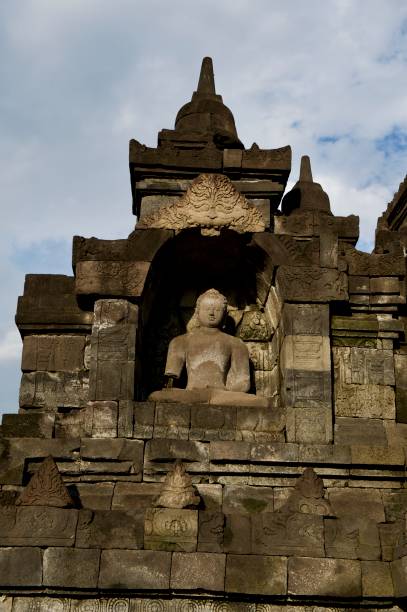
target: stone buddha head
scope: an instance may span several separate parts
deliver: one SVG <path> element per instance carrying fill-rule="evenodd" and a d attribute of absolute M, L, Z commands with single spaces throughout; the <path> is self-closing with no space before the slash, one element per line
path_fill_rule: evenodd
<path fill-rule="evenodd" d="M 221 293 L 214 289 L 210 289 L 200 295 L 196 303 L 194 317 L 197 327 L 206 328 L 220 328 L 225 317 L 227 308 L 227 300 Z"/>

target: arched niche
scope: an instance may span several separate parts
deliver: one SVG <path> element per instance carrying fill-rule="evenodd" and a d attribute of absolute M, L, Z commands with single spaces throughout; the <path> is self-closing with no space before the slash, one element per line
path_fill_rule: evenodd
<path fill-rule="evenodd" d="M 140 399 L 145 399 L 150 393 L 163 387 L 165 363 L 169 343 L 173 337 L 185 333 L 193 313 L 198 295 L 210 288 L 215 288 L 224 294 L 228 301 L 228 315 L 225 325 L 225 331 L 238 336 L 247 343 L 251 358 L 252 372 L 252 392 L 269 397 L 270 373 L 273 365 L 271 355 L 275 354 L 278 362 L 278 347 L 272 346 L 278 313 L 274 312 L 275 308 L 268 298 L 273 281 L 274 269 L 270 256 L 253 238 L 253 234 L 242 234 L 229 230 L 222 230 L 219 236 L 202 236 L 199 229 L 188 229 L 180 232 L 164 244 L 154 258 L 142 300 L 142 334 L 140 339 L 141 355 Z M 180 380 L 180 386 L 185 386 L 185 380 Z"/>

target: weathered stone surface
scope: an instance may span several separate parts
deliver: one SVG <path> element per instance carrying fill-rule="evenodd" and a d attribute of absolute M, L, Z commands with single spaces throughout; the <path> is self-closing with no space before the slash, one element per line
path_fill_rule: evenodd
<path fill-rule="evenodd" d="M 21 367 L 23 371 L 38 371 L 38 370 L 50 372 L 57 371 L 79 371 L 84 369 L 84 352 L 86 339 L 84 335 L 60 335 L 56 336 L 46 335 L 31 335 L 24 338 L 22 359 L 22 363 Z"/>
<path fill-rule="evenodd" d="M 298 459 L 298 445 L 294 444 L 274 443 L 255 443 L 251 445 L 250 455 L 253 462 L 296 462 Z"/>
<path fill-rule="evenodd" d="M 64 372 L 34 372 L 23 375 L 21 380 L 20 393 L 20 407 L 25 408 L 42 408 L 43 410 L 54 411 L 59 407 L 80 407 L 84 405 L 87 399 L 88 387 L 89 381 L 87 372 L 74 372 L 76 373 Z"/>
<path fill-rule="evenodd" d="M 390 563 L 388 563 L 377 561 L 362 561 L 361 565 L 362 573 L 362 593 L 363 597 L 384 597 L 391 598 L 394 594 Z"/>
<path fill-rule="evenodd" d="M 144 513 L 137 509 L 132 511 L 108 510 L 80 510 L 79 517 L 76 540 L 76 546 L 79 548 L 90 548 L 141 549 L 143 546 L 143 535 Z"/>
<path fill-rule="evenodd" d="M 252 552 L 252 523 L 250 515 L 236 514 L 225 515 L 225 522 L 223 542 L 223 547 L 225 553 L 246 554 Z"/>
<path fill-rule="evenodd" d="M 107 482 L 98 482 L 94 484 L 90 483 L 79 483 L 75 485 L 78 494 L 79 502 L 79 507 L 91 510 L 110 510 L 112 503 L 112 498 L 115 484 Z M 118 483 L 117 486 L 118 486 L 123 483 Z"/>
<path fill-rule="evenodd" d="M 5 587 L 40 587 L 42 584 L 42 560 L 40 548 L 26 547 L 21 547 L 17 548 L 0 548 L 0 586 Z"/>
<path fill-rule="evenodd" d="M 95 305 L 95 321 L 92 329 L 91 350 L 91 360 L 89 398 L 93 400 L 131 400 L 134 396 L 134 384 L 136 335 L 138 319 L 138 307 L 125 300 L 115 300 L 98 300 Z"/>
<path fill-rule="evenodd" d="M 402 467 L 405 461 L 403 448 L 399 446 L 391 447 L 376 447 L 364 445 L 365 446 L 351 446 L 351 459 L 353 464 L 377 465 L 396 466 Z"/>
<path fill-rule="evenodd" d="M 286 424 L 287 440 L 290 442 L 296 442 L 308 444 L 326 444 L 332 441 L 333 437 L 332 424 L 332 411 L 330 407 L 322 407 L 291 407 L 287 409 Z"/>
<path fill-rule="evenodd" d="M 2 435 L 5 437 L 15 437 L 19 438 L 24 437 L 53 438 L 55 415 L 48 413 L 28 413 L 26 414 L 4 414 L 2 420 Z"/>
<path fill-rule="evenodd" d="M 378 418 L 385 419 L 395 419 L 395 397 L 393 388 L 389 386 L 375 385 L 371 384 L 367 385 L 361 384 L 347 384 L 341 383 L 335 385 L 335 410 L 337 416 L 346 417 Z"/>
<path fill-rule="evenodd" d="M 137 511 L 149 508 L 153 505 L 154 500 L 158 498 L 162 488 L 161 483 L 148 483 L 118 482 L 115 486 L 112 502 L 112 509 L 118 509 L 129 510 L 133 509 Z"/>
<path fill-rule="evenodd" d="M 136 438 L 149 439 L 153 437 L 155 414 L 155 402 L 136 402 L 134 405 L 134 431 L 133 436 Z"/>
<path fill-rule="evenodd" d="M 272 512 L 274 499 L 273 490 L 271 487 L 262 487 L 238 485 L 229 485 L 224 487 L 223 500 L 223 504 L 222 509 L 225 514 L 239 513 L 246 514 L 252 514 L 260 512 Z"/>
<path fill-rule="evenodd" d="M 336 519 L 325 519 L 325 540 L 326 556 L 337 558 L 372 560 L 380 560 L 381 552 L 378 529 L 376 523 L 370 519 L 366 518 L 362 518 L 355 513 L 353 516 L 349 516 Z"/>
<path fill-rule="evenodd" d="M 339 488 L 337 489 L 330 489 L 328 493 L 330 502 L 335 515 L 340 516 L 363 516 L 372 520 L 378 523 L 385 522 L 385 517 L 382 499 L 379 491 L 366 489 L 361 489 Z"/>
<path fill-rule="evenodd" d="M 118 417 L 118 437 L 131 438 L 133 437 L 134 423 L 134 402 L 130 400 L 119 400 Z"/>
<path fill-rule="evenodd" d="M 387 439 L 383 420 L 377 419 L 337 417 L 335 420 L 335 444 L 352 445 L 358 445 L 371 444 L 375 446 L 387 446 Z"/>
<path fill-rule="evenodd" d="M 292 595 L 313 596 L 352 597 L 360 597 L 362 593 L 360 563 L 356 561 L 333 559 L 292 558 L 288 560 L 288 593 Z"/>
<path fill-rule="evenodd" d="M 8 507 L 2 507 L 0 511 L 2 519 L 0 525 L 0 546 L 74 546 L 75 537 L 78 514 L 77 510 L 45 507 L 22 507 L 18 508 Z"/>
<path fill-rule="evenodd" d="M 218 553 L 223 552 L 223 546 L 225 522 L 225 517 L 223 513 L 216 510 L 204 510 L 199 512 L 198 542 L 198 546 L 197 550 L 203 552 L 213 552 Z"/>
<path fill-rule="evenodd" d="M 95 438 L 117 438 L 118 416 L 118 406 L 117 402 L 111 401 L 92 401 L 94 402 L 89 402 L 87 407 L 92 415 L 92 421 L 91 436 Z"/>
<path fill-rule="evenodd" d="M 262 554 L 266 554 L 290 556 L 296 555 L 300 556 L 321 557 L 325 556 L 324 545 L 324 529 L 322 516 L 299 513 L 274 512 L 276 513 L 263 513 L 252 516 L 252 535 L 253 539 L 252 550 Z"/>
<path fill-rule="evenodd" d="M 396 421 L 403 423 L 407 423 L 407 355 L 401 354 L 394 354 L 395 380 L 396 386 L 395 390 L 396 396 Z"/>
<path fill-rule="evenodd" d="M 393 492 L 388 492 L 382 491 L 382 497 L 384 506 L 386 521 L 389 522 L 394 522 L 404 517 L 404 516 L 407 511 L 407 491 Z"/>
<path fill-rule="evenodd" d="M 325 336 L 329 335 L 329 307 L 325 304 L 297 304 L 285 303 L 283 309 L 283 322 L 284 330 L 286 335 L 306 335 Z"/>
<path fill-rule="evenodd" d="M 237 330 L 237 334 L 242 340 L 247 341 L 266 342 L 270 340 L 272 335 L 273 330 L 270 322 L 268 322 L 265 314 L 258 310 L 253 310 L 244 313 L 242 320 Z"/>
<path fill-rule="evenodd" d="M 43 564 L 43 582 L 44 586 L 52 587 L 75 588 L 93 588 L 97 587 L 100 555 L 100 550 L 90 550 L 71 548 L 49 548 L 44 551 Z"/>
<path fill-rule="evenodd" d="M 104 589 L 138 589 L 165 590 L 169 588 L 170 582 L 171 553 L 160 551 L 139 551 L 117 550 L 107 550 L 102 552 L 100 566 L 99 588 Z"/>
<path fill-rule="evenodd" d="M 172 558 L 171 575 L 171 580 L 170 585 L 172 589 L 179 590 L 203 590 L 206 592 L 215 592 L 224 590 L 225 580 L 225 575 L 226 555 L 200 552 L 190 554 L 178 553 L 174 553 Z"/>
<path fill-rule="evenodd" d="M 287 370 L 314 371 L 330 371 L 331 365 L 329 336 L 316 335 L 287 335 L 283 341 L 280 357 L 282 362 Z"/>
<path fill-rule="evenodd" d="M 81 442 L 81 458 L 89 460 L 106 460 L 129 461 L 133 461 L 133 472 L 136 473 L 142 471 L 143 455 L 143 449 L 144 445 L 141 440 L 115 439 L 111 440 L 105 439 L 88 439 L 84 438 Z"/>
<path fill-rule="evenodd" d="M 236 407 L 230 406 L 218 406 L 196 405 L 191 407 L 191 430 L 189 434 L 190 439 L 205 440 L 234 440 L 236 433 Z"/>
<path fill-rule="evenodd" d="M 208 470 L 209 464 L 209 457 L 208 446 L 202 442 L 178 440 L 161 440 L 155 439 L 146 442 L 145 455 L 144 474 L 148 473 L 152 474 L 157 473 L 167 473 L 174 460 L 179 459 L 183 460 L 185 467 L 189 473 Z"/>
<path fill-rule="evenodd" d="M 262 595 L 284 595 L 287 590 L 287 559 L 283 557 L 271 557 L 256 555 L 227 555 L 225 590 L 232 593 L 238 593 Z"/>
<path fill-rule="evenodd" d="M 407 556 L 396 560 L 391 563 L 392 576 L 394 588 L 394 595 L 397 597 L 405 597 L 407 594 Z"/>
<path fill-rule="evenodd" d="M 141 295 L 143 290 L 144 286 L 150 266 L 149 262 L 138 261 L 134 262 L 128 261 L 79 261 L 76 266 L 75 290 L 77 294 L 88 294 L 102 296 L 136 297 Z"/>
<path fill-rule="evenodd" d="M 190 426 L 190 407 L 189 405 L 165 403 L 163 404 L 157 403 L 155 411 L 154 434 L 154 438 L 183 439 L 188 439 Z"/>
<path fill-rule="evenodd" d="M 336 270 L 328 268 L 320 268 L 316 266 L 280 266 L 277 273 L 277 287 L 286 300 L 290 301 L 307 302 L 327 302 L 333 300 L 345 300 L 348 298 L 347 287 L 347 280 L 345 274 Z"/>
<path fill-rule="evenodd" d="M 93 407 L 89 405 L 83 408 L 67 408 L 59 412 L 55 416 L 55 428 L 54 432 L 56 438 L 78 438 L 92 436 L 93 418 Z"/>
<path fill-rule="evenodd" d="M 191 552 L 197 550 L 198 526 L 198 510 L 191 510 L 168 508 L 154 508 L 146 510 L 144 526 L 144 548 L 152 550 L 159 550 Z"/>
<path fill-rule="evenodd" d="M 350 384 L 371 385 L 395 385 L 393 352 L 389 350 L 372 349 L 355 347 L 344 348 L 334 347 L 333 352 L 338 379 L 343 383 Z"/>
<path fill-rule="evenodd" d="M 286 369 L 282 366 L 282 378 L 281 391 L 283 402 L 287 407 L 303 408 L 313 407 L 318 408 L 322 407 L 325 408 L 331 405 L 331 374 L 329 370 L 322 371 L 298 370 Z"/>
<path fill-rule="evenodd" d="M 272 408 L 242 407 L 237 406 L 236 415 L 236 439 L 246 441 L 257 441 L 262 442 L 275 441 L 280 442 L 284 441 L 284 431 L 286 422 L 285 411 L 283 408 L 277 406 Z"/>

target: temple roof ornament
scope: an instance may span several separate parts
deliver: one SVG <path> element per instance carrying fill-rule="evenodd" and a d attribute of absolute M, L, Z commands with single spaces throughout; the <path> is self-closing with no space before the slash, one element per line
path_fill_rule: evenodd
<path fill-rule="evenodd" d="M 300 174 L 299 179 L 292 189 L 284 197 L 282 201 L 281 207 L 283 215 L 289 215 L 293 213 L 300 212 L 307 210 L 318 211 L 332 215 L 330 207 L 329 197 L 320 184 L 314 182 L 311 169 L 311 164 L 309 156 L 305 155 L 301 157 Z"/>
<path fill-rule="evenodd" d="M 194 180 L 185 194 L 177 202 L 162 206 L 159 210 L 141 219 L 137 226 L 139 228 L 148 228 L 180 230 L 189 228 L 200 227 L 202 235 L 211 236 L 219 235 L 221 229 L 226 228 L 240 233 L 251 232 L 263 232 L 265 228 L 265 223 L 259 210 L 236 189 L 230 179 L 220 174 L 201 174 Z"/>
<path fill-rule="evenodd" d="M 16 501 L 16 505 L 27 506 L 38 506 L 64 508 L 75 505 L 63 481 L 53 457 L 50 454 L 42 463 Z"/>
<path fill-rule="evenodd" d="M 180 460 L 176 460 L 173 469 L 167 473 L 160 496 L 156 501 L 154 505 L 157 507 L 172 508 L 176 508 L 181 509 L 190 506 L 197 506 L 200 502 L 200 498 L 196 493 L 190 477 L 185 470 L 184 466 Z"/>

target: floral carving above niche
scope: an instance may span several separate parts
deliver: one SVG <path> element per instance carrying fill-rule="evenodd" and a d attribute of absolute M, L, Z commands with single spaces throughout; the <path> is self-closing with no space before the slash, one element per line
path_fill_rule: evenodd
<path fill-rule="evenodd" d="M 138 224 L 138 228 L 154 228 L 179 230 L 200 227 L 202 235 L 211 236 L 219 235 L 222 228 L 230 229 L 239 233 L 252 232 L 262 232 L 266 229 L 263 217 L 258 209 L 240 193 L 236 189 L 230 179 L 220 174 L 200 174 L 192 183 L 184 195 L 175 203 L 164 205 L 157 211 L 141 219 Z"/>

